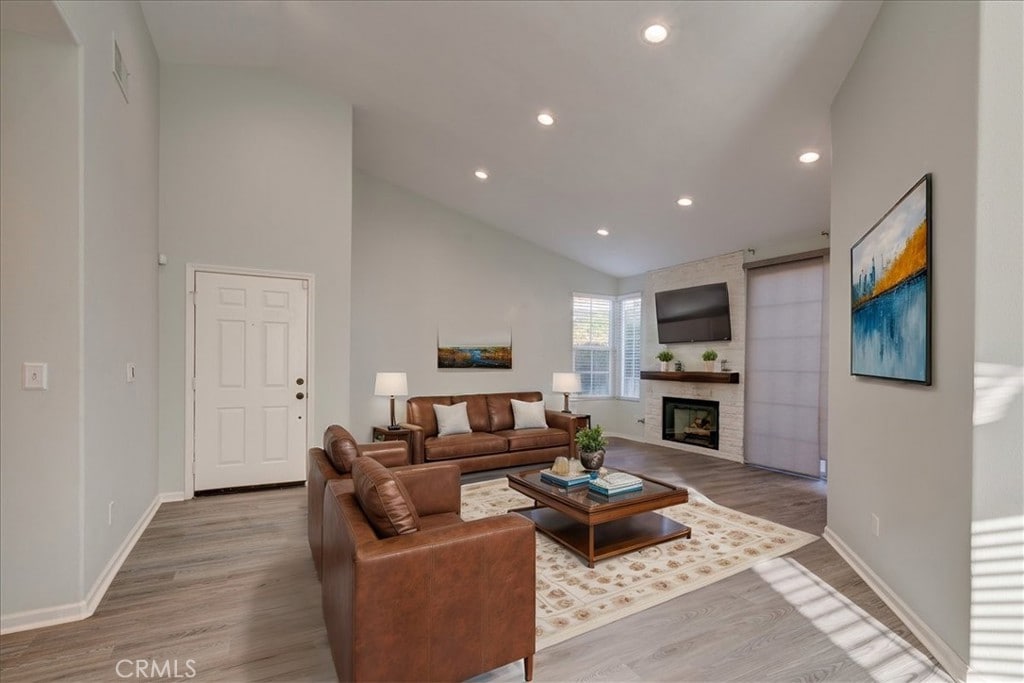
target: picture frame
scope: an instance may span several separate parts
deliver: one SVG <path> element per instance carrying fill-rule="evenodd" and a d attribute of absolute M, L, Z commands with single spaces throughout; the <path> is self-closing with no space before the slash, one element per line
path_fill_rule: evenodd
<path fill-rule="evenodd" d="M 851 375 L 900 381 L 930 386 L 932 382 L 931 363 L 931 296 L 932 272 L 931 235 L 933 227 L 931 209 L 932 180 L 930 172 L 918 180 L 851 248 L 850 257 L 851 271 Z"/>
<path fill-rule="evenodd" d="M 512 346 L 508 345 L 487 345 L 439 346 L 437 350 L 437 369 L 487 369 L 508 370 L 512 368 Z"/>

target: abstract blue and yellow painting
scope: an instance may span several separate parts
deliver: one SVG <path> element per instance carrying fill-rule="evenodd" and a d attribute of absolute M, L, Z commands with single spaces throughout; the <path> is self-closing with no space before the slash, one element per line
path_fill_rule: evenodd
<path fill-rule="evenodd" d="M 851 374 L 931 384 L 930 361 L 930 173 L 924 177 L 851 248 Z"/>

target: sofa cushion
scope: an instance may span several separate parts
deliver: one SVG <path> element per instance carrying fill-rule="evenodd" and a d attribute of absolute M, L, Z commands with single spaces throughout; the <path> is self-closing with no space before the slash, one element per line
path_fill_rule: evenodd
<path fill-rule="evenodd" d="M 500 436 L 506 438 L 508 442 L 508 449 L 511 452 L 569 445 L 570 441 L 568 433 L 564 430 L 552 428 L 539 429 L 507 430 L 496 432 L 494 436 Z"/>
<path fill-rule="evenodd" d="M 352 464 L 359 455 L 355 439 L 346 429 L 338 425 L 330 425 L 324 433 L 324 449 L 333 466 L 337 469 L 339 473 L 346 474 L 352 472 Z"/>
<path fill-rule="evenodd" d="M 352 479 L 356 498 L 367 519 L 379 536 L 389 537 L 416 532 L 420 525 L 419 517 L 403 484 L 384 466 L 372 458 L 360 458 L 353 463 Z"/>
<path fill-rule="evenodd" d="M 514 429 L 546 429 L 548 426 L 545 419 L 545 405 L 543 401 L 532 402 L 522 401 L 512 398 L 510 401 L 512 407 L 514 419 Z"/>
<path fill-rule="evenodd" d="M 475 432 L 490 432 L 491 430 L 489 413 L 485 394 L 471 394 L 463 395 L 453 396 L 451 401 L 452 405 L 462 402 L 467 403 L 467 412 L 471 430 Z"/>
<path fill-rule="evenodd" d="M 473 433 L 447 436 L 427 437 L 424 441 L 425 460 L 433 461 L 506 452 L 508 448 L 508 440 L 504 437 L 484 432 L 471 432 Z"/>
<path fill-rule="evenodd" d="M 407 410 L 406 421 L 422 428 L 425 437 L 436 436 L 438 432 L 435 412 L 433 406 L 437 404 L 444 405 L 451 405 L 451 396 L 428 396 L 426 397 L 415 397 L 407 400 Z"/>
<path fill-rule="evenodd" d="M 464 401 L 450 406 L 446 406 L 438 404 L 433 406 L 438 427 L 438 437 L 468 433 L 472 431 L 469 421 L 467 410 L 467 405 Z"/>
<path fill-rule="evenodd" d="M 507 393 L 500 393 L 486 394 L 488 410 L 490 417 L 490 431 L 495 432 L 514 428 L 514 418 L 510 400 L 514 398 L 524 401 L 534 402 L 543 400 L 543 395 L 539 392 L 511 392 Z"/>

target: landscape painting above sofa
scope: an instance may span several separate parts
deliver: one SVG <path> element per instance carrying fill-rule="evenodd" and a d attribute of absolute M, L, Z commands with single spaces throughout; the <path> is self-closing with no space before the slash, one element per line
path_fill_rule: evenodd
<path fill-rule="evenodd" d="M 500 369 L 512 369 L 512 349 L 510 344 L 506 346 L 459 346 L 437 347 L 437 368 L 442 369 L 465 368 Z"/>
<path fill-rule="evenodd" d="M 930 200 L 931 176 L 927 173 L 851 248 L 851 374 L 930 384 Z"/>

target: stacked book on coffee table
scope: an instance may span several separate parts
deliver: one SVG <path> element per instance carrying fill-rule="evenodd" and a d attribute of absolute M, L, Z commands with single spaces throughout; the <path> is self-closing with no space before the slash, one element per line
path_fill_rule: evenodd
<path fill-rule="evenodd" d="M 599 477 L 589 481 L 589 490 L 608 496 L 613 496 L 619 494 L 641 490 L 643 487 L 643 480 L 637 476 L 623 472 L 613 472 L 607 474 L 603 477 Z"/>
<path fill-rule="evenodd" d="M 584 472 L 573 474 L 557 474 L 549 469 L 545 469 L 540 472 L 541 479 L 543 482 L 566 488 L 570 488 L 588 483 L 591 479 L 589 473 Z"/>

